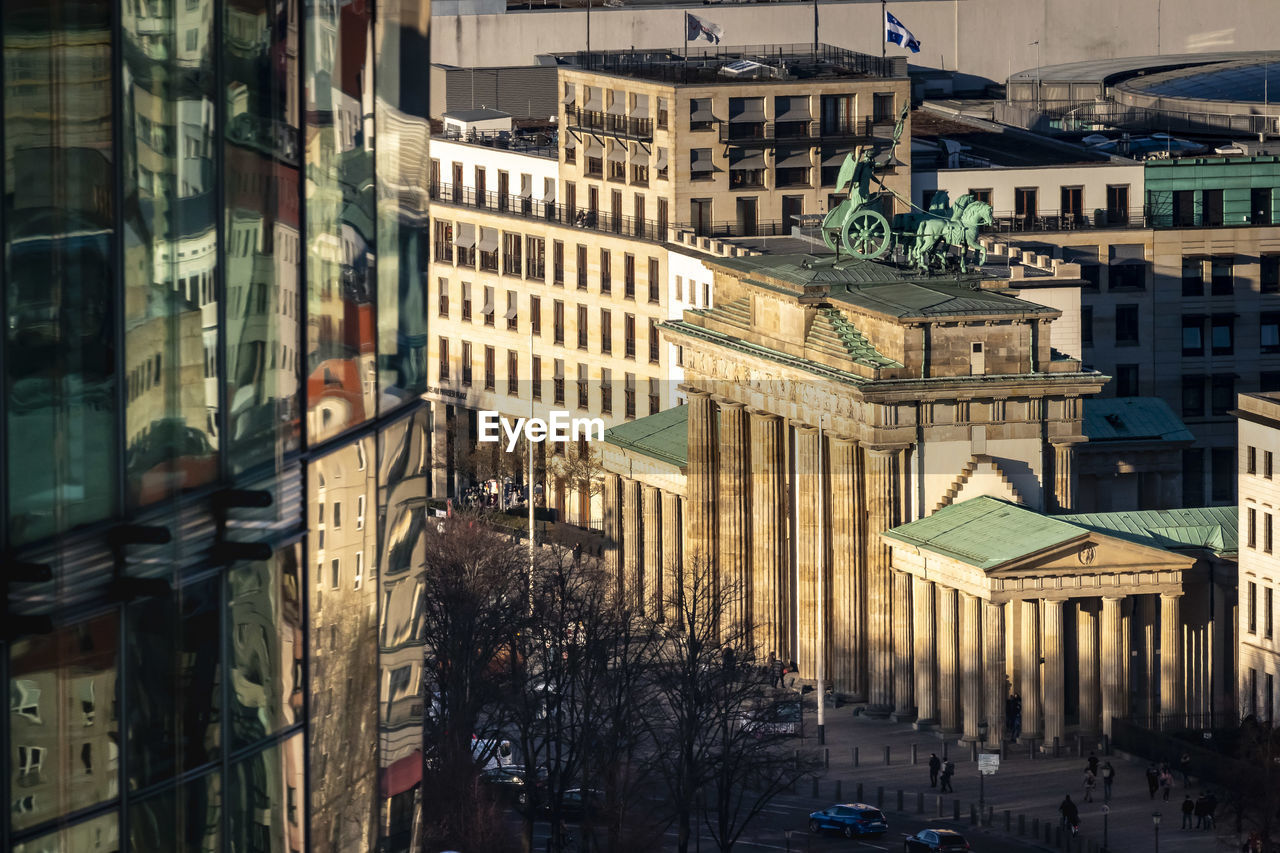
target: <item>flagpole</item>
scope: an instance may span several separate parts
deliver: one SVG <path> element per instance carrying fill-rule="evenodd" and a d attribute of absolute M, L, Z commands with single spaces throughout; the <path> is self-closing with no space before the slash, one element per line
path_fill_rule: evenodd
<path fill-rule="evenodd" d="M 882 60 L 886 59 L 887 40 L 885 36 L 885 32 L 887 24 L 887 0 L 881 0 L 882 9 L 881 28 L 882 54 Z"/>
<path fill-rule="evenodd" d="M 819 23 L 818 0 L 813 0 L 813 22 L 814 44 L 814 51 L 817 55 L 819 44 Z"/>

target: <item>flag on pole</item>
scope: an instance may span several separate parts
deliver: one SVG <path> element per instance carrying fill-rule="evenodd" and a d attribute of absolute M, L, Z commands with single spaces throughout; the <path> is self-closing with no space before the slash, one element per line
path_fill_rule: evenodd
<path fill-rule="evenodd" d="M 885 41 L 904 47 L 916 54 L 920 51 L 921 43 L 902 23 L 891 14 L 885 11 Z"/>
<path fill-rule="evenodd" d="M 719 25 L 690 14 L 686 12 L 686 41 L 697 41 L 704 38 L 710 43 L 719 44 L 723 37 L 723 30 Z"/>

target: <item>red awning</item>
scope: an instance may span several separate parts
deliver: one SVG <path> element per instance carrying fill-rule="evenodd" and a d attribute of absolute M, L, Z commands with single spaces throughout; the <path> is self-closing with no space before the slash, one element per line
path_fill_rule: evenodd
<path fill-rule="evenodd" d="M 421 782 L 422 774 L 423 756 L 421 750 L 415 750 L 410 754 L 394 762 L 391 766 L 381 769 L 381 797 L 385 799 L 395 796 L 408 790 Z"/>

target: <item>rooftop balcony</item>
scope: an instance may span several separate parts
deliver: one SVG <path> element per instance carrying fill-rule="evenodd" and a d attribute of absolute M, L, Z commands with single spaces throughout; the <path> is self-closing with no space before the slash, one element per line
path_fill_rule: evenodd
<path fill-rule="evenodd" d="M 864 119 L 837 124 L 825 124 L 818 120 L 752 122 L 748 121 L 720 121 L 719 126 L 719 140 L 721 144 L 749 147 L 768 147 L 796 143 L 812 145 L 839 142 L 869 142 L 875 135 L 874 128 L 885 124 L 884 120 Z M 891 131 L 893 120 L 889 120 L 887 131 Z"/>
<path fill-rule="evenodd" d="M 566 124 L 569 129 L 595 134 L 601 134 L 617 138 L 644 141 L 653 141 L 654 120 L 647 118 L 638 118 L 575 107 L 566 108 Z"/>

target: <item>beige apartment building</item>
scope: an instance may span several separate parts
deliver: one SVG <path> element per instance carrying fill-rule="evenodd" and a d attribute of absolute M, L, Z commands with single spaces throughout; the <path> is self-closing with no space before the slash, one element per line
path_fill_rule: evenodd
<path fill-rule="evenodd" d="M 1280 558 L 1275 546 L 1275 521 L 1280 512 L 1280 481 L 1277 477 L 1276 463 L 1280 456 L 1280 395 L 1273 393 L 1239 394 L 1236 415 L 1239 431 L 1239 627 L 1238 690 L 1241 715 L 1253 714 L 1265 722 L 1274 722 L 1277 702 L 1277 680 L 1280 676 L 1280 645 L 1276 633 L 1276 598 L 1280 593 Z"/>

